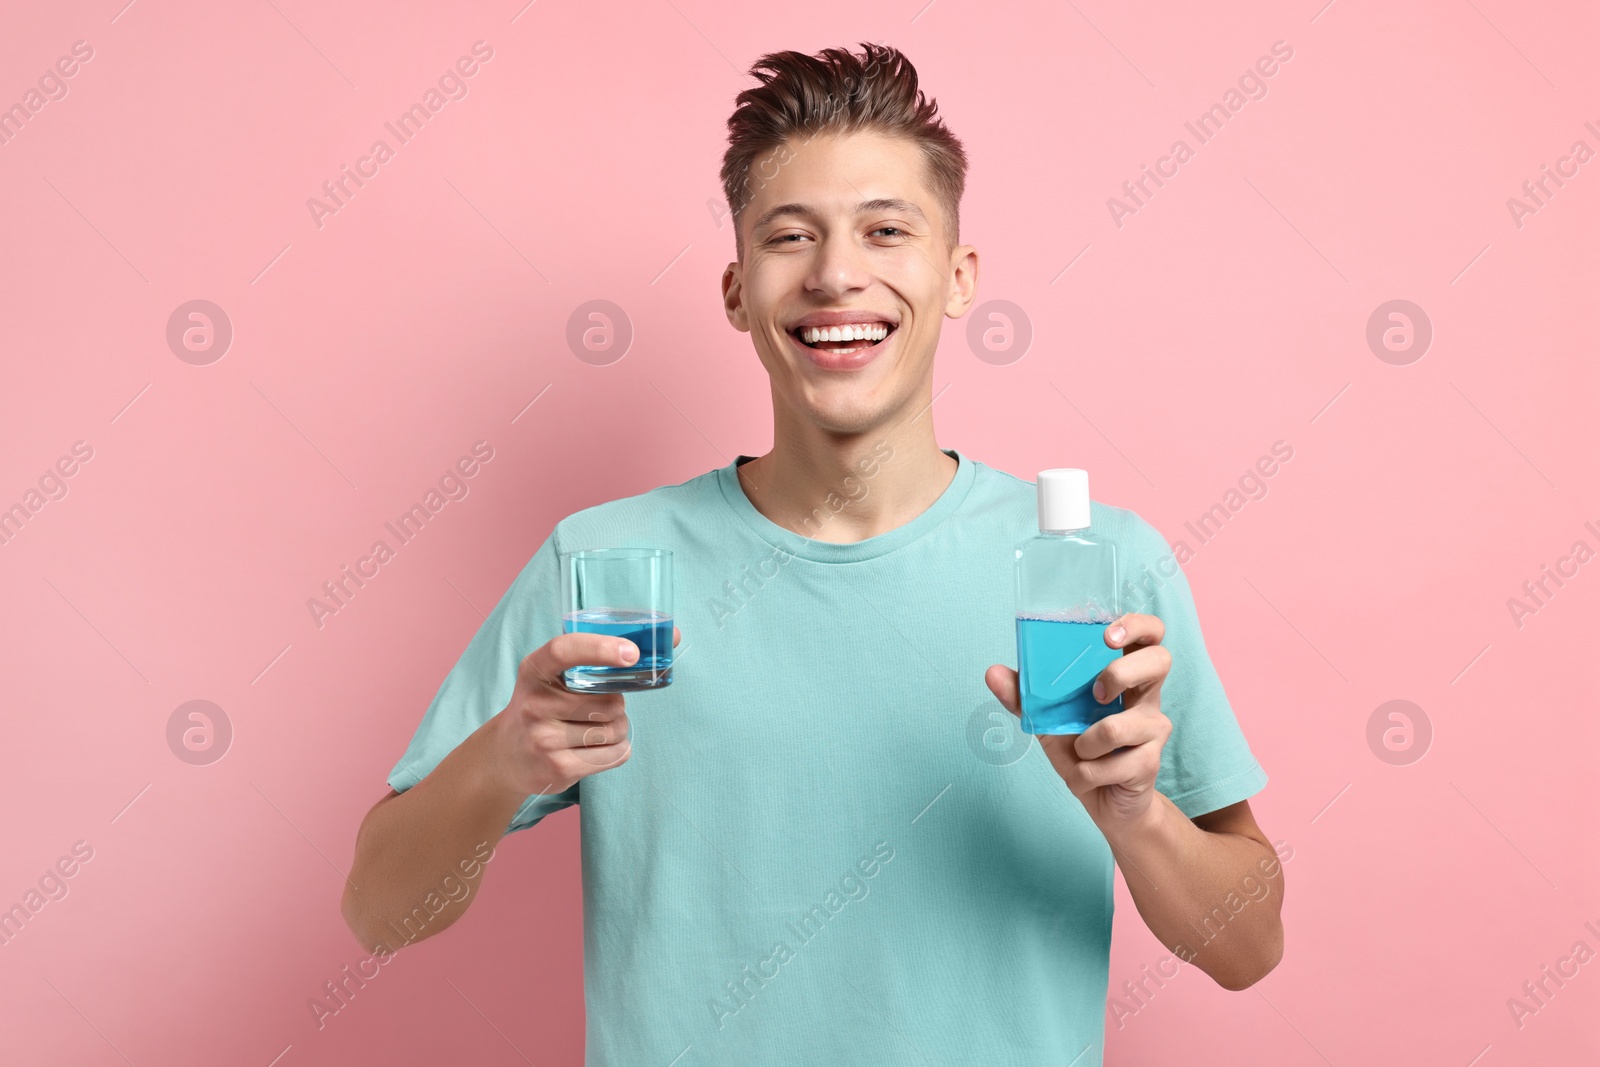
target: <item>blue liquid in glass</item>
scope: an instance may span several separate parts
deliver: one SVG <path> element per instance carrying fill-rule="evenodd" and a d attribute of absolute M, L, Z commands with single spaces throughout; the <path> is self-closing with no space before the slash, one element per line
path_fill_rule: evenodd
<path fill-rule="evenodd" d="M 639 650 L 639 659 L 628 667 L 579 666 L 568 669 L 564 674 L 569 683 L 635 683 L 634 687 L 647 687 L 666 683 L 671 677 L 673 619 L 670 615 L 650 611 L 602 607 L 566 613 L 563 618 L 563 632 L 598 633 L 630 640 Z"/>
<path fill-rule="evenodd" d="M 1030 734 L 1081 734 L 1100 719 L 1122 710 L 1121 694 L 1104 704 L 1095 700 L 1091 686 L 1100 672 L 1122 653 L 1105 645 L 1104 633 L 1111 620 L 1088 622 L 1021 615 L 1017 617 L 1019 668 L 1022 710 L 1021 731 Z"/>

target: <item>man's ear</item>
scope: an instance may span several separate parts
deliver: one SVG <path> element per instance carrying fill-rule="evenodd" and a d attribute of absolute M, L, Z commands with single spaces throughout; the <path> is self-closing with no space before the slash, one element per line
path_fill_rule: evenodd
<path fill-rule="evenodd" d="M 977 296 L 978 256 L 976 248 L 970 245 L 961 245 L 951 251 L 951 287 L 945 310 L 947 317 L 960 318 L 969 311 Z"/>
<path fill-rule="evenodd" d="M 736 329 L 742 332 L 749 332 L 750 326 L 742 298 L 742 265 L 735 261 L 728 264 L 722 277 L 721 285 L 725 309 L 729 322 Z"/>

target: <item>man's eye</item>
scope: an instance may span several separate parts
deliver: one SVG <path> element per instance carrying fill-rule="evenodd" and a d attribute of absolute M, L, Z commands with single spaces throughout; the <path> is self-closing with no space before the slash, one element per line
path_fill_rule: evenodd
<path fill-rule="evenodd" d="M 897 236 L 905 236 L 905 233 L 897 227 L 891 226 L 885 226 L 874 230 L 873 233 L 880 233 L 888 231 Z"/>
<path fill-rule="evenodd" d="M 789 238 L 802 238 L 806 235 L 797 233 L 786 234 L 781 235 L 773 239 L 773 243 L 782 243 L 787 242 Z"/>

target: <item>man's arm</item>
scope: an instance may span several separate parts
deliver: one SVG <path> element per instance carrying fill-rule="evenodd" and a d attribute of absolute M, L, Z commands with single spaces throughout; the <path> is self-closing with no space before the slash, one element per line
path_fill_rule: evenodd
<path fill-rule="evenodd" d="M 637 661 L 639 649 L 631 642 L 598 634 L 570 633 L 557 636 L 522 659 L 509 705 L 463 740 L 411 789 L 382 798 L 363 819 L 341 906 L 346 923 L 366 949 L 392 951 L 449 927 L 465 913 L 482 879 L 484 855 L 498 843 L 527 797 L 561 793 L 583 778 L 626 761 L 630 753 L 629 728 L 622 694 L 577 694 L 561 683 L 562 671 L 577 665 L 628 666 Z M 458 897 L 445 878 L 454 878 L 467 887 Z M 431 896 L 447 904 L 438 912 L 424 905 Z"/>
<path fill-rule="evenodd" d="M 358 832 L 354 860 L 340 907 L 347 924 L 366 950 L 376 952 L 380 946 L 390 952 L 448 928 L 467 911 L 484 874 L 480 861 L 496 847 L 525 797 L 497 786 L 489 772 L 495 720 L 489 720 L 442 760 L 431 774 L 403 793 L 390 792 L 369 811 Z M 445 899 L 445 907 L 435 914 L 425 906 L 430 894 Z M 466 886 L 465 893 L 450 891 L 449 877 Z"/>
<path fill-rule="evenodd" d="M 1093 691 L 1101 704 L 1123 695 L 1123 710 L 1103 717 L 1082 734 L 1039 735 L 1038 742 L 1055 769 L 1109 842 L 1142 917 L 1155 935 L 1179 956 L 1194 963 L 1226 989 L 1241 991 L 1271 971 L 1283 956 L 1282 867 L 1244 801 L 1190 820 L 1170 799 L 1155 788 L 1163 749 L 1173 725 L 1160 709 L 1161 687 L 1171 669 L 1172 655 L 1161 643 L 1166 627 L 1156 615 L 1126 613 L 1104 631 L 1107 646 L 1125 651 L 1099 674 Z M 985 675 L 990 689 L 1013 714 L 1020 715 L 1017 671 L 995 664 Z M 1261 877 L 1276 878 L 1279 892 L 1270 902 L 1249 897 L 1261 890 Z"/>
<path fill-rule="evenodd" d="M 1281 916 L 1285 875 L 1273 847 L 1259 828 L 1246 800 L 1189 820 L 1167 796 L 1156 793 L 1145 820 L 1107 836 L 1140 915 L 1159 940 L 1182 959 L 1202 969 L 1226 990 L 1244 990 L 1271 971 L 1283 957 L 1284 933 Z"/>

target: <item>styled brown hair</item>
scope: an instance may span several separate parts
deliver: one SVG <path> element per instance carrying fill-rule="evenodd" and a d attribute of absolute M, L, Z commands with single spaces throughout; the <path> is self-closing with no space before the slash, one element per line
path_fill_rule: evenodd
<path fill-rule="evenodd" d="M 845 49 L 829 48 L 811 57 L 793 50 L 763 55 L 749 70 L 762 84 L 739 93 L 734 111 L 728 119 L 729 142 L 719 174 L 735 225 L 737 259 L 744 261 L 739 221 L 753 194 L 775 175 L 782 162 L 768 156 L 791 139 L 809 140 L 819 134 L 846 134 L 870 130 L 911 141 L 921 149 L 927 180 L 946 216 L 948 248 L 956 245 L 959 232 L 959 203 L 964 189 L 967 161 L 963 146 L 938 117 L 937 103 L 919 90 L 916 70 L 904 54 L 892 47 L 862 41 L 860 56 Z"/>

